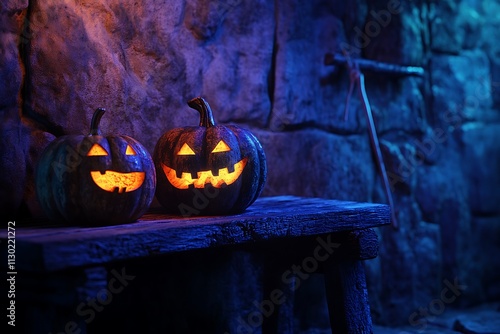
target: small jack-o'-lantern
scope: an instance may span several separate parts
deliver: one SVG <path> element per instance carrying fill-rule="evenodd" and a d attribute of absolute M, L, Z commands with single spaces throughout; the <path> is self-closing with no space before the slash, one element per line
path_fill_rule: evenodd
<path fill-rule="evenodd" d="M 156 174 L 151 156 L 139 142 L 129 136 L 102 136 L 99 129 L 99 122 L 105 110 L 100 108 L 95 111 L 91 123 L 90 134 L 86 136 L 70 135 L 61 137 L 50 143 L 44 151 L 37 165 L 35 179 L 37 196 L 41 205 L 48 217 L 55 221 L 63 221 L 80 224 L 91 225 L 114 224 L 131 222 L 142 216 L 153 200 L 156 183 Z"/>
<path fill-rule="evenodd" d="M 216 125 L 214 121 L 211 108 L 205 100 L 199 97 L 188 102 L 189 106 L 200 113 L 200 122 L 199 126 L 176 128 L 165 133 L 157 142 L 153 156 L 157 175 L 157 183 L 156 196 L 158 200 L 169 212 L 178 213 L 184 216 L 226 214 L 242 212 L 259 197 L 265 183 L 267 170 L 265 155 L 261 145 L 254 135 L 247 130 L 233 125 Z"/>

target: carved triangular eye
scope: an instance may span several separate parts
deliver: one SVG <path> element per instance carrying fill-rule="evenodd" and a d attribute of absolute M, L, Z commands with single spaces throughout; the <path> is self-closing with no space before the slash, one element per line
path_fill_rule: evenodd
<path fill-rule="evenodd" d="M 178 151 L 177 155 L 195 155 L 195 152 L 191 149 L 187 143 L 184 143 L 180 150 Z"/>
<path fill-rule="evenodd" d="M 222 140 L 220 140 L 216 146 L 212 151 L 212 153 L 225 152 L 229 151 L 231 150 L 229 146 Z"/>
<path fill-rule="evenodd" d="M 134 149 L 129 145 L 127 145 L 125 154 L 128 155 L 136 155 L 136 153 Z"/>
<path fill-rule="evenodd" d="M 102 146 L 97 143 L 95 143 L 91 148 L 88 153 L 87 156 L 107 156 L 108 154 L 108 153 Z"/>

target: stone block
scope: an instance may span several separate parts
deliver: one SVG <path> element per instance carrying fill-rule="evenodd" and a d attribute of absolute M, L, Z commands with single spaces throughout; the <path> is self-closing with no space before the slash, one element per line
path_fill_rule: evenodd
<path fill-rule="evenodd" d="M 490 61 L 491 67 L 491 86 L 494 104 L 497 112 L 499 114 L 500 106 L 500 45 L 495 37 L 500 29 L 500 18 L 496 15 L 488 15 L 491 13 L 498 13 L 500 10 L 500 3 L 495 0 L 486 0 L 477 5 L 476 12 L 479 17 L 480 25 L 480 34 L 477 43 L 480 48 L 486 52 Z"/>
<path fill-rule="evenodd" d="M 492 309 L 490 310 L 485 310 L 478 312 L 472 314 L 468 313 L 458 316 L 453 325 L 454 330 L 462 333 L 479 334 L 492 334 L 500 332 L 500 318 L 497 310 Z"/>
<path fill-rule="evenodd" d="M 500 124 L 487 124 L 475 122 L 477 123 L 468 123 L 461 127 L 460 135 L 462 147 L 463 161 L 467 162 L 463 167 L 467 180 L 470 182 L 469 187 L 470 191 L 469 204 L 471 211 L 477 214 L 489 215 L 500 213 L 500 173 Z"/>
<path fill-rule="evenodd" d="M 460 275 L 462 279 L 468 286 L 464 298 L 471 303 L 483 303 L 489 301 L 500 299 L 500 258 L 496 256 L 489 256 L 489 254 L 497 254 L 500 250 L 500 215 L 488 217 L 472 217 L 470 226 L 467 234 L 462 236 L 460 241 L 461 245 L 458 251 L 458 257 L 462 259 L 460 271 Z"/>
<path fill-rule="evenodd" d="M 465 51 L 457 56 L 436 56 L 432 58 L 431 70 L 433 79 L 432 86 L 433 101 L 432 112 L 438 119 L 439 124 L 444 130 L 449 129 L 453 130 L 468 121 L 491 121 L 498 120 L 498 113 L 491 109 L 493 104 L 490 80 L 490 67 L 488 58 L 484 52 L 476 50 L 474 51 Z"/>
<path fill-rule="evenodd" d="M 419 222 L 414 233 L 413 248 L 415 255 L 417 271 L 415 276 L 415 300 L 418 305 L 427 305 L 433 300 L 440 297 L 440 291 L 438 288 L 442 282 L 441 271 L 435 268 L 442 268 L 442 255 L 441 232 L 439 225 L 425 222 Z"/>
<path fill-rule="evenodd" d="M 17 2 L 11 1 L 1 5 L 5 5 L 0 11 L 0 80 L 2 87 L 0 91 L 0 168 L 2 172 L 0 176 L 0 219 L 13 219 L 21 206 L 26 178 L 25 153 L 28 141 L 28 134 L 21 123 L 20 108 L 18 104 L 22 82 L 22 68 L 19 58 L 18 42 L 19 40 L 17 35 L 20 31 L 18 19 L 22 21 L 24 15 L 11 14 L 11 11 L 19 10 L 23 6 Z"/>
<path fill-rule="evenodd" d="M 415 171 L 418 166 L 415 156 L 415 150 L 410 144 L 403 144 L 399 145 L 385 140 L 380 141 L 381 150 L 388 179 L 392 192 L 399 191 L 407 194 L 410 193 L 414 184 L 416 179 L 416 175 Z"/>
<path fill-rule="evenodd" d="M 461 166 L 461 157 L 458 153 L 447 150 L 445 144 L 441 144 L 443 146 L 439 160 L 433 165 L 420 165 L 415 169 L 416 175 L 416 186 L 414 190 L 415 198 L 422 212 L 424 220 L 433 223 L 440 223 L 447 218 L 442 216 L 442 213 L 449 209 L 445 203 L 449 200 L 453 200 L 453 209 L 459 209 L 463 216 L 468 212 L 468 207 L 469 195 L 468 191 L 469 187 L 466 174 L 459 166 Z M 445 173 L 441 172 L 446 169 Z"/>
<path fill-rule="evenodd" d="M 460 4 L 464 1 L 460 0 L 444 0 L 442 1 L 432 1 L 429 5 L 429 12 L 430 34 L 432 37 L 432 42 L 431 47 L 434 52 L 438 53 L 453 54 L 457 54 L 460 52 L 464 37 L 464 33 L 460 26 L 459 14 L 460 10 Z"/>
<path fill-rule="evenodd" d="M 60 0 L 51 0 L 32 4 L 30 26 L 33 36 L 29 58 L 31 97 L 30 106 L 35 112 L 62 127 L 66 133 L 86 133 L 93 110 L 99 106 L 110 110 L 101 127 L 109 133 L 127 134 L 137 139 L 151 151 L 162 133 L 172 127 L 198 125 L 197 113 L 187 107 L 186 102 L 199 94 L 205 97 L 215 111 L 216 120 L 223 122 L 244 120 L 262 126 L 267 122 L 270 105 L 268 90 L 268 79 L 273 49 L 273 8 L 271 3 L 227 2 L 213 2 L 208 11 L 201 11 L 205 2 L 193 1 L 186 3 L 175 1 L 159 2 L 152 0 L 136 3 L 117 1 L 91 3 L 87 6 Z"/>
<path fill-rule="evenodd" d="M 408 242 L 399 233 L 390 238 L 384 235 L 381 247 L 381 272 L 384 282 L 381 291 L 381 307 L 379 321 L 386 324 L 395 325 L 401 325 L 407 323 L 409 315 L 412 313 L 415 307 L 414 301 L 413 282 L 415 275 L 415 268 L 413 265 L 415 258 Z M 393 231 L 387 231 L 393 233 Z"/>
<path fill-rule="evenodd" d="M 366 72 L 365 79 L 366 93 L 371 106 L 374 119 L 377 130 L 381 135 L 386 132 L 392 131 L 396 132 L 402 130 L 409 133 L 423 133 L 426 124 L 425 113 L 425 101 L 421 90 L 422 78 L 398 78 L 400 79 L 389 78 L 383 73 L 370 73 Z M 366 126 L 366 116 L 363 108 L 358 107 L 356 111 L 362 119 L 363 131 Z M 359 96 L 357 93 L 353 95 L 353 100 L 359 100 Z"/>
<path fill-rule="evenodd" d="M 26 180 L 25 151 L 25 147 L 27 143 L 27 139 L 26 135 L 22 130 L 22 126 L 19 121 L 8 119 L 4 119 L 0 124 L 0 156 L 2 157 L 0 166 L 2 171 L 0 175 L 0 219 L 14 219 L 17 214 L 22 202 Z"/>
<path fill-rule="evenodd" d="M 11 15 L 0 12 L 0 82 L 2 82 L 2 87 L 0 90 L 0 105 L 1 117 L 6 117 L 10 119 L 15 119 L 19 120 L 19 110 L 18 101 L 23 78 L 22 67 L 20 60 L 19 50 L 18 46 L 21 27 L 18 20 L 23 20 L 24 14 L 16 15 Z"/>
<path fill-rule="evenodd" d="M 7 14 L 11 14 L 17 11 L 19 11 L 27 8 L 28 6 L 29 0 L 5 0 L 0 3 L 0 15 L 5 13 Z"/>
<path fill-rule="evenodd" d="M 409 2 L 392 0 L 393 1 L 382 0 L 380 1 L 372 1 L 364 26 L 363 33 L 366 45 L 363 51 L 365 57 L 371 59 L 392 63 L 417 66 L 424 66 L 426 61 L 425 46 L 428 44 L 427 37 L 429 35 L 428 26 L 425 21 L 427 12 L 427 7 L 416 1 Z"/>
<path fill-rule="evenodd" d="M 330 198 L 345 200 L 370 201 L 376 171 L 376 167 L 373 161 L 367 136 L 350 136 L 346 137 L 327 133 L 317 130 L 301 130 L 303 131 L 282 132 L 254 131 L 266 152 L 268 168 L 268 178 L 262 196 L 269 196 L 285 194 Z"/>
<path fill-rule="evenodd" d="M 325 53 L 340 51 L 341 43 L 344 34 L 341 21 L 336 17 L 337 13 L 322 0 L 303 2 L 293 0 L 284 3 L 276 8 L 277 21 L 275 67 L 274 71 L 273 102 L 272 113 L 269 126 L 272 130 L 281 130 L 305 126 L 342 132 L 355 132 L 358 125 L 355 116 L 351 115 L 349 122 L 343 122 L 343 112 L 345 104 L 345 99 L 349 85 L 348 77 L 342 68 L 341 73 L 336 73 L 334 68 L 323 64 Z"/>

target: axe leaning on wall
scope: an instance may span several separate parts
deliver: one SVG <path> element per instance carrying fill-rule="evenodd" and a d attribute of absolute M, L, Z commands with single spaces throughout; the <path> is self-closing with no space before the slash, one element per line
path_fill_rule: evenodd
<path fill-rule="evenodd" d="M 346 65 L 349 72 L 350 84 L 345 106 L 344 115 L 344 119 L 347 120 L 349 103 L 355 86 L 357 86 L 359 95 L 367 118 L 369 135 L 372 148 L 376 162 L 383 180 L 385 191 L 389 205 L 391 209 L 392 225 L 395 230 L 399 228 L 393 200 L 388 178 L 375 126 L 370 104 L 367 96 L 365 87 L 364 76 L 361 70 L 366 70 L 401 76 L 423 76 L 424 72 L 423 68 L 411 66 L 403 66 L 362 59 L 351 59 L 347 54 L 343 55 L 337 54 L 327 54 L 324 61 L 325 65 Z"/>

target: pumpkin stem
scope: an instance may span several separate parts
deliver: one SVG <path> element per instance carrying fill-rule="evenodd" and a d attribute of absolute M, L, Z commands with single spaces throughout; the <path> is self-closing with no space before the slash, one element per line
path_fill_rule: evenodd
<path fill-rule="evenodd" d="M 201 97 L 197 97 L 188 101 L 188 105 L 192 108 L 196 110 L 200 113 L 200 126 L 208 127 L 215 126 L 215 122 L 214 120 L 212 111 L 208 103 Z"/>
<path fill-rule="evenodd" d="M 97 108 L 94 113 L 91 122 L 90 131 L 90 135 L 101 135 L 101 130 L 100 132 L 99 126 L 101 118 L 106 111 L 104 108 Z"/>

